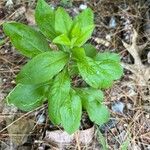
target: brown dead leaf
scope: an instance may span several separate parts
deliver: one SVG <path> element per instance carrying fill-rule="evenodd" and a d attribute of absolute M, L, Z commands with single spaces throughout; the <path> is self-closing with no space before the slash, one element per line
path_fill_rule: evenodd
<path fill-rule="evenodd" d="M 148 82 L 150 78 L 150 67 L 145 65 L 144 66 L 140 57 L 142 53 L 142 52 L 146 46 L 147 44 L 146 42 L 145 44 L 138 46 L 137 43 L 138 34 L 137 31 L 134 29 L 133 29 L 132 44 L 130 45 L 124 42 L 123 43 L 124 46 L 127 50 L 132 56 L 134 59 L 134 64 L 132 65 L 127 64 L 123 63 L 122 64 L 124 68 L 130 70 L 133 74 L 132 79 L 137 82 L 139 86 L 147 86 L 148 84 Z"/>
<path fill-rule="evenodd" d="M 18 146 L 24 144 L 27 140 L 28 137 L 34 126 L 34 124 L 33 120 L 26 118 L 21 118 L 21 119 L 14 123 L 9 127 L 7 128 L 9 136 L 12 142 L 13 143 Z"/>
<path fill-rule="evenodd" d="M 84 144 L 82 145 L 87 145 L 91 143 L 93 139 L 95 130 L 94 127 L 93 125 L 93 127 L 85 130 L 81 130 L 79 133 L 79 137 L 80 143 Z"/>
<path fill-rule="evenodd" d="M 35 21 L 34 14 L 35 11 L 32 9 L 28 9 L 25 14 L 27 21 L 29 25 L 35 25 Z"/>
<path fill-rule="evenodd" d="M 6 129 L 8 130 L 9 138 L 10 136 L 10 141 L 16 146 L 18 146 L 24 144 L 27 140 L 28 137 L 30 133 L 34 127 L 34 121 L 31 119 L 23 117 L 20 117 L 19 112 L 18 114 L 18 110 L 15 106 L 11 105 L 5 105 L 3 110 L 2 115 L 3 115 L 6 122 L 6 127 L 0 131 L 4 131 Z"/>
<path fill-rule="evenodd" d="M 59 130 L 55 130 L 57 131 L 46 131 L 46 134 L 44 139 L 48 142 L 53 144 L 54 145 L 55 145 L 60 148 L 61 146 L 61 148 L 65 146 L 66 145 L 70 144 L 73 140 L 74 139 L 74 135 L 69 135 L 67 132 Z"/>
<path fill-rule="evenodd" d="M 71 135 L 70 136 L 67 132 L 59 130 L 53 131 L 46 131 L 46 134 L 44 139 L 49 143 L 58 147 L 61 148 L 65 147 L 67 145 L 71 145 L 75 140 L 79 145 L 81 142 L 81 145 L 89 145 L 93 140 L 94 135 L 95 131 L 94 126 L 90 128 L 85 130 L 80 130 L 75 133 Z"/>

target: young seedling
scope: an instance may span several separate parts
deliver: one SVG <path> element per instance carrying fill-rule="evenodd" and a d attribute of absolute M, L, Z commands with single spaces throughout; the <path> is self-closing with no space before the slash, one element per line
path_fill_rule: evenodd
<path fill-rule="evenodd" d="M 93 14 L 92 10 L 88 8 L 72 19 L 67 12 L 63 8 L 59 8 L 56 10 L 51 9 L 49 5 L 43 0 L 39 0 L 35 12 L 35 17 L 38 28 L 35 29 L 20 23 L 15 22 L 5 23 L 3 27 L 5 33 L 10 39 L 12 43 L 20 53 L 30 58 L 31 59 L 21 70 L 16 79 L 17 86 L 11 91 L 7 97 L 8 104 L 13 104 L 23 111 L 30 111 L 42 105 L 48 99 L 48 112 L 50 120 L 55 124 L 63 126 L 64 130 L 71 134 L 79 129 L 82 111 L 82 108 L 86 110 L 91 120 L 95 123 L 100 125 L 108 121 L 109 117 L 109 112 L 107 108 L 103 103 L 103 92 L 99 89 L 105 89 L 111 87 L 113 83 L 113 81 L 118 79 L 122 76 L 123 70 L 120 64 L 120 60 L 117 54 L 107 52 L 105 53 L 97 53 L 96 49 L 90 44 L 85 44 L 90 37 L 94 29 Z M 78 75 L 87 83 L 87 87 L 75 87 L 72 83 L 72 77 Z M 57 45 L 57 50 L 50 49 L 49 43 Z"/>

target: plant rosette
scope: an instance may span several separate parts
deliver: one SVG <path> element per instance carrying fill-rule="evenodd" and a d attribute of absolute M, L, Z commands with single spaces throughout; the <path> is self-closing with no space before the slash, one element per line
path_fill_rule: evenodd
<path fill-rule="evenodd" d="M 94 46 L 86 43 L 91 36 L 94 29 L 94 16 L 93 11 L 89 8 L 86 9 L 73 18 L 62 8 L 60 7 L 54 10 L 43 0 L 38 0 L 35 12 L 35 18 L 37 25 L 36 29 L 20 23 L 12 22 L 4 23 L 3 28 L 5 33 L 19 52 L 29 58 L 29 60 L 21 70 L 16 78 L 16 87 L 8 94 L 7 99 L 8 104 L 13 104 L 23 111 L 31 111 L 40 106 L 48 100 L 48 115 L 53 124 L 57 125 L 61 125 L 68 134 L 74 134 L 79 128 L 81 119 L 82 111 L 83 110 L 87 111 L 90 120 L 96 124 L 101 125 L 105 123 L 109 120 L 109 109 L 104 105 L 104 101 L 102 89 L 110 88 L 115 80 L 119 79 L 123 75 L 123 70 L 120 64 L 120 59 L 117 54 L 108 52 L 98 53 Z M 87 86 L 85 87 L 77 87 L 73 85 L 73 80 L 71 79 L 75 76 L 79 76 L 86 82 Z M 50 48 L 50 43 L 57 45 L 57 51 Z"/>

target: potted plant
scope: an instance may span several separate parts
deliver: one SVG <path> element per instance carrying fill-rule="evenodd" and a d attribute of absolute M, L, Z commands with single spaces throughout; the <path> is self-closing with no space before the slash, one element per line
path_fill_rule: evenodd
<path fill-rule="evenodd" d="M 10 39 L 12 43 L 20 53 L 26 56 L 30 59 L 20 71 L 16 78 L 16 87 L 7 95 L 7 101 L 9 104 L 13 104 L 23 111 L 30 111 L 42 105 L 48 99 L 48 112 L 49 118 L 54 124 L 62 126 L 67 133 L 72 134 L 76 132 L 79 128 L 81 119 L 82 109 L 86 110 L 91 121 L 97 124 L 103 124 L 109 120 L 109 112 L 107 108 L 103 103 L 103 93 L 100 89 L 105 89 L 111 87 L 114 80 L 118 79 L 122 76 L 123 70 L 120 64 L 120 59 L 118 55 L 114 53 L 104 52 L 106 53 L 98 53 L 93 45 L 85 43 L 91 36 L 94 29 L 94 16 L 92 11 L 89 7 L 73 18 L 71 18 L 67 12 L 62 8 L 60 7 L 56 10 L 51 9 L 47 3 L 43 0 L 38 0 L 35 13 L 35 18 L 37 25 L 36 29 L 20 23 L 14 22 L 10 22 L 4 23 L 3 28 L 4 32 Z M 86 87 L 75 86 L 73 83 L 73 76 L 80 76 L 86 83 Z M 54 50 L 48 45 L 53 44 L 58 47 Z"/>

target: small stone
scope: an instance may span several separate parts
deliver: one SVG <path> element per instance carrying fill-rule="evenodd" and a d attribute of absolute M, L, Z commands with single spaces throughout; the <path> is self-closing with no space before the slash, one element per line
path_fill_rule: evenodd
<path fill-rule="evenodd" d="M 4 82 L 8 81 L 4 78 L 3 81 Z"/>
<path fill-rule="evenodd" d="M 150 117 L 150 115 L 148 114 L 145 115 L 148 120 Z"/>
<path fill-rule="evenodd" d="M 134 89 L 134 87 L 131 87 L 129 91 L 128 90 L 128 95 L 131 96 L 135 96 L 137 94 Z"/>
<path fill-rule="evenodd" d="M 42 150 L 46 149 L 42 146 L 38 147 L 38 150 Z"/>
<path fill-rule="evenodd" d="M 126 127 L 129 125 L 125 124 L 122 126 Z"/>
<path fill-rule="evenodd" d="M 112 105 L 112 110 L 115 112 L 119 113 L 123 113 L 123 110 L 125 106 L 125 104 L 121 102 L 117 102 Z"/>
<path fill-rule="evenodd" d="M 150 145 L 148 145 L 147 150 L 149 150 L 150 149 Z"/>
<path fill-rule="evenodd" d="M 8 50 L 3 51 L 5 52 L 6 55 L 8 52 Z"/>
<path fill-rule="evenodd" d="M 132 104 L 128 103 L 127 102 L 127 107 L 130 111 L 132 108 Z"/>
<path fill-rule="evenodd" d="M 13 5 L 13 1 L 11 0 L 7 0 L 6 4 L 4 5 L 9 7 Z"/>
<path fill-rule="evenodd" d="M 115 28 L 117 24 L 116 22 L 116 18 L 115 17 L 111 17 L 109 24 L 109 28 Z"/>
<path fill-rule="evenodd" d="M 100 126 L 99 127 L 102 133 L 104 133 L 104 132 L 109 130 L 115 128 L 116 124 L 117 126 L 118 121 L 114 118 L 110 118 L 110 119 L 107 123 Z"/>
<path fill-rule="evenodd" d="M 44 123 L 46 118 L 44 114 L 40 114 L 42 115 L 38 115 L 37 119 L 38 117 L 37 121 L 37 124 L 43 124 Z"/>
<path fill-rule="evenodd" d="M 119 131 L 122 131 L 124 129 L 123 126 L 119 125 L 118 127 Z"/>
<path fill-rule="evenodd" d="M 82 4 L 78 7 L 82 10 L 83 10 L 87 8 L 87 5 L 86 4 Z"/>
<path fill-rule="evenodd" d="M 105 38 L 106 38 L 106 40 L 110 42 L 111 40 L 112 39 L 110 34 L 107 34 Z"/>
<path fill-rule="evenodd" d="M 11 82 L 12 84 L 16 84 L 15 80 L 12 80 Z"/>

